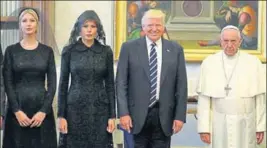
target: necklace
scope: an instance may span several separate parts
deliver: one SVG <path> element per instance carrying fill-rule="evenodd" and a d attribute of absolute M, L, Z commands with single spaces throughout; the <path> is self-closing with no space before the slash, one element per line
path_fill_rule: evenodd
<path fill-rule="evenodd" d="M 238 56 L 237 62 L 236 60 L 235 65 L 230 75 L 229 79 L 227 78 L 227 74 L 226 73 L 224 61 L 223 57 L 223 53 L 222 56 L 222 61 L 224 73 L 226 81 L 226 87 L 225 85 L 224 89 L 227 97 L 229 93 L 229 91 L 233 88 L 229 87 L 229 85 L 230 81 L 236 68 L 237 64 L 239 60 L 239 51 L 237 56 Z"/>
<path fill-rule="evenodd" d="M 24 48 L 26 50 L 33 50 L 38 47 L 38 42 L 37 40 L 34 44 L 30 45 L 32 44 L 26 44 L 25 41 L 21 41 L 20 43 L 23 49 Z"/>

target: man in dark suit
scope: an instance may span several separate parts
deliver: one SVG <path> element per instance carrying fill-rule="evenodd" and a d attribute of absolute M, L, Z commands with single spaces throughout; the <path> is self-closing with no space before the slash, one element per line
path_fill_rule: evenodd
<path fill-rule="evenodd" d="M 121 51 L 118 63 L 116 79 L 116 89 L 118 105 L 118 111 L 122 128 L 133 134 L 135 148 L 169 148 L 172 134 L 179 132 L 186 121 L 187 97 L 187 79 L 184 55 L 183 48 L 175 42 L 169 41 L 162 38 L 164 31 L 164 25 L 165 15 L 159 10 L 155 10 L 151 9 L 145 13 L 142 19 L 142 26 L 146 36 L 138 39 L 126 42 L 122 44 Z"/>

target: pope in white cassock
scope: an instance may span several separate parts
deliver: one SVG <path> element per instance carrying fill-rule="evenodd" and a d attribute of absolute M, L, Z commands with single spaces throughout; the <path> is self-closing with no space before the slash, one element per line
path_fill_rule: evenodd
<path fill-rule="evenodd" d="M 223 50 L 206 58 L 202 63 L 200 75 L 197 87 L 198 99 L 198 105 L 197 109 L 198 115 L 198 132 L 202 141 L 208 144 L 210 148 L 256 148 L 256 145 L 262 142 L 264 137 L 264 132 L 266 128 L 266 77 L 264 73 L 262 64 L 257 57 L 238 50 L 242 41 L 241 35 L 239 29 L 234 26 L 227 26 L 221 30 L 221 46 Z"/>

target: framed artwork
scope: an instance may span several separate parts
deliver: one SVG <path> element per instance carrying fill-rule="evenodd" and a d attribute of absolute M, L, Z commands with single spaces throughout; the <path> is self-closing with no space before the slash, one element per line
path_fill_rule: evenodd
<path fill-rule="evenodd" d="M 118 60 L 121 45 L 124 41 L 135 39 L 144 36 L 142 29 L 141 20 L 143 13 L 150 9 L 161 9 L 166 15 L 165 23 L 166 29 L 165 36 L 167 39 L 175 41 L 184 47 L 185 57 L 187 62 L 200 62 L 209 55 L 221 51 L 219 39 L 220 32 L 223 27 L 227 25 L 233 25 L 239 28 L 243 38 L 242 44 L 240 49 L 257 56 L 262 62 L 266 62 L 266 43 L 264 39 L 266 38 L 265 31 L 266 33 L 266 1 L 237 1 L 233 0 L 227 1 L 155 1 L 143 0 L 139 1 L 115 1 L 115 37 L 116 35 L 115 44 L 115 59 Z"/>

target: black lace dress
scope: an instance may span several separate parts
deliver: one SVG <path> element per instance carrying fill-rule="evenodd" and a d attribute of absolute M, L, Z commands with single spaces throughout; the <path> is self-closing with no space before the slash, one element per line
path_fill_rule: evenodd
<path fill-rule="evenodd" d="M 3 144 L 3 148 L 56 148 L 57 146 L 55 120 L 52 108 L 52 103 L 56 89 L 56 73 L 54 56 L 53 51 L 50 47 L 40 43 L 36 49 L 32 50 L 26 50 L 18 43 L 7 47 L 6 52 L 5 52 L 3 73 L 8 102 L 8 108 L 5 121 Z M 32 128 L 28 127 L 21 127 L 16 118 L 14 113 L 19 110 L 23 111 L 30 119 L 39 111 L 46 113 L 46 116 L 41 126 Z M 45 81 L 47 77 L 47 90 L 45 87 L 46 82 Z"/>
<path fill-rule="evenodd" d="M 68 126 L 68 134 L 61 134 L 59 144 L 61 148 L 112 148 L 112 135 L 106 131 L 109 118 L 115 118 L 115 103 L 114 82 L 113 59 L 113 54 L 110 47 L 102 45 L 96 39 L 93 46 L 89 48 L 87 47 L 79 40 L 76 44 L 70 45 L 63 49 L 61 64 L 61 73 L 59 87 L 58 117 L 63 117 L 67 120 Z M 68 90 L 69 80 L 71 81 L 69 89 Z"/>

